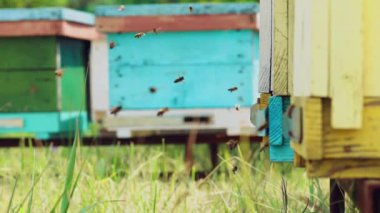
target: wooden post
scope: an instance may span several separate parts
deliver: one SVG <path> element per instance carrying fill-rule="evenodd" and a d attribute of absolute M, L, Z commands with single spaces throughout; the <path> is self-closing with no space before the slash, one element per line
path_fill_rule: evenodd
<path fill-rule="evenodd" d="M 216 168 L 216 167 L 218 164 L 218 158 L 217 154 L 218 150 L 218 144 L 212 143 L 213 144 L 209 144 L 209 148 L 210 156 L 211 161 L 212 169 Z"/>

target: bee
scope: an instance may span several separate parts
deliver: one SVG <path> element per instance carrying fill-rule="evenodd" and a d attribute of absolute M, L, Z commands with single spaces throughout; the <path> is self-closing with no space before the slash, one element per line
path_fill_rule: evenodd
<path fill-rule="evenodd" d="M 232 150 L 236 148 L 239 142 L 238 140 L 232 139 L 228 141 L 227 140 L 226 144 L 230 150 Z"/>
<path fill-rule="evenodd" d="M 137 33 L 133 36 L 138 39 L 146 35 L 145 34 L 144 32 L 140 32 L 138 33 Z"/>
<path fill-rule="evenodd" d="M 166 108 L 162 108 L 157 112 L 157 116 L 163 116 L 165 113 L 169 111 L 169 108 L 165 107 Z"/>
<path fill-rule="evenodd" d="M 118 11 L 124 11 L 125 10 L 125 6 L 124 5 L 121 5 L 118 7 Z"/>
<path fill-rule="evenodd" d="M 116 43 L 113 41 L 112 40 L 109 44 L 109 48 L 112 49 L 116 46 Z"/>
<path fill-rule="evenodd" d="M 118 106 L 117 106 L 111 109 L 111 114 L 114 114 L 115 117 L 119 111 L 120 112 L 122 110 L 122 106 L 120 105 Z"/>
<path fill-rule="evenodd" d="M 180 77 L 179 77 L 173 81 L 175 82 L 173 83 L 178 83 L 184 81 L 184 77 L 182 76 Z"/>
<path fill-rule="evenodd" d="M 160 29 L 162 28 L 158 27 L 156 28 L 154 28 L 150 31 L 147 33 L 153 33 L 157 35 L 158 34 Z"/>
<path fill-rule="evenodd" d="M 237 112 L 238 111 L 240 110 L 240 105 L 239 104 L 235 104 L 235 108 Z"/>
<path fill-rule="evenodd" d="M 155 92 L 156 94 L 157 89 L 154 87 L 150 87 L 149 89 L 150 93 L 154 94 Z"/>
<path fill-rule="evenodd" d="M 191 6 L 188 7 L 190 13 L 194 12 L 193 11 L 193 7 Z"/>
<path fill-rule="evenodd" d="M 238 169 L 238 168 L 235 164 L 232 169 L 232 171 L 235 175 L 236 173 Z"/>
<path fill-rule="evenodd" d="M 63 74 L 64 74 L 62 69 L 59 69 L 55 71 L 55 75 L 59 77 L 63 76 Z"/>
<path fill-rule="evenodd" d="M 228 91 L 233 92 L 239 89 L 237 88 L 239 87 L 232 87 L 228 89 Z"/>

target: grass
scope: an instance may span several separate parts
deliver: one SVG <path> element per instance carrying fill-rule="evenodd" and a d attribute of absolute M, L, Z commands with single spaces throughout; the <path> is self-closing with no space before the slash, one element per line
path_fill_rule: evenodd
<path fill-rule="evenodd" d="M 309 180 L 302 169 L 296 169 L 288 164 L 273 164 L 268 161 L 267 153 L 253 153 L 254 158 L 247 161 L 243 158 L 240 150 L 230 151 L 224 146 L 219 147 L 220 165 L 205 178 L 200 180 L 195 180 L 195 170 L 210 170 L 207 146 L 197 145 L 195 149 L 196 163 L 191 171 L 186 172 L 186 166 L 183 162 L 183 146 L 163 145 L 154 146 L 138 146 L 84 147 L 74 146 L 70 148 L 47 147 L 34 149 L 25 147 L 4 149 L 0 150 L 0 208 L 5 210 L 9 207 L 10 212 L 53 212 L 70 210 L 68 212 L 121 212 L 127 209 L 131 212 L 222 212 L 285 212 L 301 212 L 308 206 L 306 211 L 328 212 L 328 180 Z M 232 167 L 237 165 L 238 169 L 236 173 L 232 173 Z M 254 151 L 259 148 L 254 146 Z"/>

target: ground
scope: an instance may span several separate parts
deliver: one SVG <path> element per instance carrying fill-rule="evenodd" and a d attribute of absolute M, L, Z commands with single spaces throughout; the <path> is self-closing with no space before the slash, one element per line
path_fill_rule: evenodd
<path fill-rule="evenodd" d="M 34 148 L 28 147 L 0 149 L 0 209 L 5 212 L 6 210 L 24 212 L 49 212 L 53 210 L 59 211 L 67 204 L 69 212 L 284 212 L 286 208 L 288 212 L 328 212 L 328 180 L 324 179 L 314 180 L 308 179 L 303 169 L 293 168 L 291 164 L 276 164 L 268 162 L 267 150 L 261 153 L 255 151 L 250 153 L 248 149 L 255 150 L 259 149 L 255 144 L 251 147 L 240 145 L 237 150 L 228 150 L 224 145 L 219 147 L 218 152 L 220 163 L 209 175 L 201 179 L 195 177 L 196 172 L 210 170 L 211 165 L 208 155 L 207 145 L 197 145 L 195 152 L 195 164 L 191 172 L 186 172 L 186 168 L 183 162 L 184 147 L 179 145 L 167 145 L 163 144 L 155 146 L 135 146 L 83 147 L 79 146 L 75 149 L 58 147 L 48 147 Z M 64 204 L 63 192 L 68 185 L 69 178 L 69 202 Z M 70 162 L 75 163 L 75 167 L 69 167 Z M 238 170 L 232 172 L 234 165 Z"/>

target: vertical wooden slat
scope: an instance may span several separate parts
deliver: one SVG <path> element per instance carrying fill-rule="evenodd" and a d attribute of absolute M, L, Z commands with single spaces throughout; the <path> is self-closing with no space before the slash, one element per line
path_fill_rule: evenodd
<path fill-rule="evenodd" d="M 271 69 L 272 47 L 272 0 L 261 0 L 260 5 L 260 26 L 259 24 L 260 32 L 260 60 L 259 83 L 259 93 L 270 93 L 270 83 Z"/>
<path fill-rule="evenodd" d="M 330 34 L 330 87 L 332 99 L 332 128 L 360 128 L 362 124 L 363 90 L 363 69 L 362 64 L 363 60 L 362 56 L 363 52 L 362 46 L 363 42 L 362 29 L 362 8 L 363 4 L 362 1 L 352 0 L 336 0 L 329 1 L 331 5 Z"/>
<path fill-rule="evenodd" d="M 363 25 L 364 33 L 364 58 L 363 56 L 364 64 L 364 90 L 365 96 L 372 96 L 380 97 L 380 83 L 379 85 L 380 74 L 380 26 L 379 22 L 380 18 L 380 14 L 378 10 L 380 7 L 380 1 L 376 0 L 364 0 L 364 17 Z"/>
<path fill-rule="evenodd" d="M 271 83 L 271 87 L 274 95 L 288 95 L 288 0 L 277 0 L 273 2 L 273 20 L 273 55 L 272 62 Z"/>
<path fill-rule="evenodd" d="M 291 95 L 293 94 L 293 76 L 294 68 L 293 57 L 294 37 L 294 14 L 295 0 L 289 0 L 288 3 L 288 94 Z"/>

